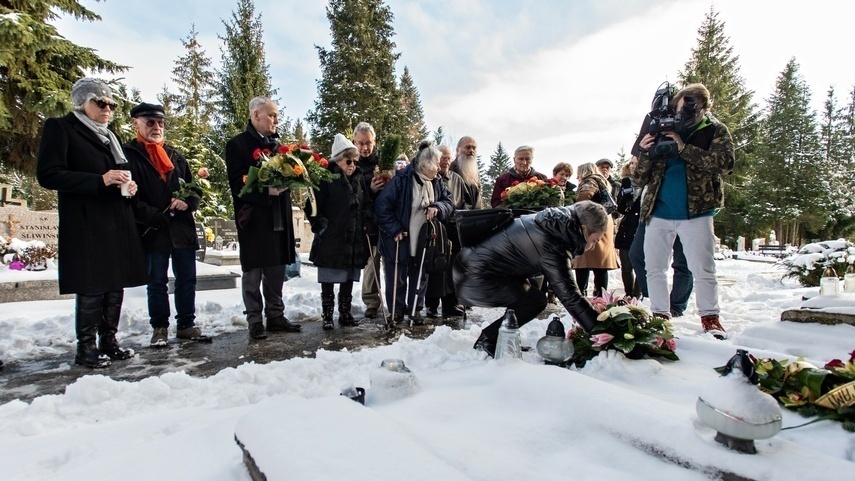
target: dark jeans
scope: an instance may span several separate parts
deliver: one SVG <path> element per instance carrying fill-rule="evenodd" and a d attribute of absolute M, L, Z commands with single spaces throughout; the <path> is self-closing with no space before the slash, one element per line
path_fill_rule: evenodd
<path fill-rule="evenodd" d="M 515 316 L 520 327 L 531 321 L 547 307 L 547 298 L 545 293 L 536 286 L 531 286 L 525 296 L 507 305 L 507 307 L 514 310 Z M 498 338 L 498 332 L 503 320 L 503 316 L 498 319 L 482 330 L 482 336 L 487 338 L 491 346 L 495 346 Z"/>
<path fill-rule="evenodd" d="M 622 281 L 626 295 L 637 298 L 641 297 L 639 282 L 636 278 L 630 256 L 629 249 L 619 249 L 619 256 L 621 264 L 621 275 Z"/>
<path fill-rule="evenodd" d="M 243 299 L 246 310 L 247 320 L 249 324 L 262 322 L 262 310 L 268 319 L 283 316 L 284 306 L 282 298 L 282 291 L 285 278 L 286 265 L 251 269 L 243 272 L 241 279 Z"/>
<path fill-rule="evenodd" d="M 177 329 L 185 329 L 194 326 L 195 314 L 196 269 L 195 262 L 195 248 L 178 248 L 147 253 L 149 282 L 147 286 L 147 295 L 150 323 L 153 328 L 169 328 L 170 308 L 168 293 L 168 269 L 170 257 L 172 258 L 172 271 L 175 279 L 174 286 L 174 300 L 176 312 Z"/>
<path fill-rule="evenodd" d="M 683 251 L 683 246 L 678 236 L 673 247 L 672 269 L 674 270 L 673 281 L 670 294 L 670 303 L 672 314 L 676 316 L 681 316 L 687 308 L 689 299 L 693 290 L 693 274 L 689 271 L 687 261 Z M 648 297 L 646 265 L 644 255 L 644 244 L 646 225 L 642 220 L 639 224 L 629 252 L 630 261 L 635 272 L 639 290 L 644 297 Z"/>
<path fill-rule="evenodd" d="M 585 296 L 587 296 L 587 288 L 589 275 L 593 270 L 594 278 L 594 286 L 593 297 L 600 297 L 604 291 L 608 289 L 608 269 L 587 269 L 581 268 L 579 269 L 574 269 L 576 280 L 581 293 Z"/>

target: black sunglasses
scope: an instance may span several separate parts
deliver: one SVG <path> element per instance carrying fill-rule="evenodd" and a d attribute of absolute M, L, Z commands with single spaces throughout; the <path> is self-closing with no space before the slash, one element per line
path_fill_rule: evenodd
<path fill-rule="evenodd" d="M 112 112 L 116 110 L 118 106 L 118 104 L 113 102 L 109 102 L 101 99 L 91 99 L 91 101 L 95 103 L 101 110 L 109 108 Z"/>
<path fill-rule="evenodd" d="M 351 165 L 358 164 L 359 160 L 349 159 L 345 159 L 345 164 L 349 166 Z"/>
<path fill-rule="evenodd" d="M 145 125 L 150 128 L 154 126 L 156 124 L 161 127 L 165 127 L 165 120 L 163 119 L 150 119 L 150 118 L 145 120 Z"/>

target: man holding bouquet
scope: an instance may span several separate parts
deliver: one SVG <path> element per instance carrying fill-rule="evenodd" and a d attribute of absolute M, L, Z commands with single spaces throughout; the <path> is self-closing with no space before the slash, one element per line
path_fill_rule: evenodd
<path fill-rule="evenodd" d="M 129 112 L 136 130 L 136 138 L 122 146 L 133 177 L 139 188 L 134 209 L 146 256 L 149 281 L 147 287 L 148 309 L 153 333 L 150 346 L 163 348 L 167 345 L 170 310 L 167 285 L 170 257 L 175 278 L 174 302 L 176 310 L 177 338 L 198 341 L 210 341 L 195 324 L 195 299 L 196 277 L 195 252 L 199 247 L 192 213 L 199 207 L 200 191 L 188 196 L 179 194 L 183 185 L 194 184 L 193 175 L 185 158 L 172 147 L 165 143 L 165 114 L 162 106 L 143 102 Z"/>
<path fill-rule="evenodd" d="M 267 97 L 255 97 L 249 103 L 250 119 L 244 132 L 229 140 L 226 146 L 226 163 L 230 187 L 233 198 L 240 251 L 243 298 L 251 339 L 266 339 L 262 313 L 267 319 L 267 331 L 299 332 L 302 326 L 290 322 L 284 315 L 282 293 L 286 265 L 295 262 L 295 244 L 290 193 L 287 189 L 264 187 L 258 192 L 241 194 L 250 166 L 257 166 L 262 158 L 252 155 L 257 152 L 275 153 L 278 146 L 276 128 L 278 124 L 278 106 Z"/>

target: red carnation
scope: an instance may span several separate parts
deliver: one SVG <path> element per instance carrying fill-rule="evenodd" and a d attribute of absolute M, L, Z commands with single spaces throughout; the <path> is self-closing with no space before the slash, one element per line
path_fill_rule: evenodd
<path fill-rule="evenodd" d="M 312 152 L 312 156 L 315 162 L 320 162 L 321 156 L 316 152 Z"/>
<path fill-rule="evenodd" d="M 281 154 L 286 154 L 290 152 L 290 148 L 289 147 L 285 145 L 282 145 L 278 147 L 278 152 Z"/>
<path fill-rule="evenodd" d="M 252 156 L 254 160 L 258 160 L 260 157 L 262 152 L 260 151 L 262 150 L 258 148 L 253 151 Z"/>

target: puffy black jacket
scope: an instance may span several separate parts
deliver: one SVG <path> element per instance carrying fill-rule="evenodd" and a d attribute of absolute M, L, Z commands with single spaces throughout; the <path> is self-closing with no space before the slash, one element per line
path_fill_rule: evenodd
<path fill-rule="evenodd" d="M 633 185 L 633 193 L 624 194 L 622 192 L 617 198 L 618 209 L 617 212 L 623 216 L 614 241 L 615 247 L 619 249 L 630 249 L 632 243 L 638 226 L 641 204 L 641 196 L 635 197 L 634 193 L 642 188 Z"/>
<path fill-rule="evenodd" d="M 521 216 L 509 226 L 476 246 L 464 247 L 456 259 L 453 269 L 453 277 L 458 298 L 465 304 L 484 307 L 503 307 L 523 297 L 529 288 L 528 278 L 542 274 L 564 306 L 586 331 L 590 331 L 596 323 L 597 312 L 581 294 L 575 282 L 570 260 L 583 253 L 586 244 L 574 206 L 547 208 L 536 214 Z"/>

